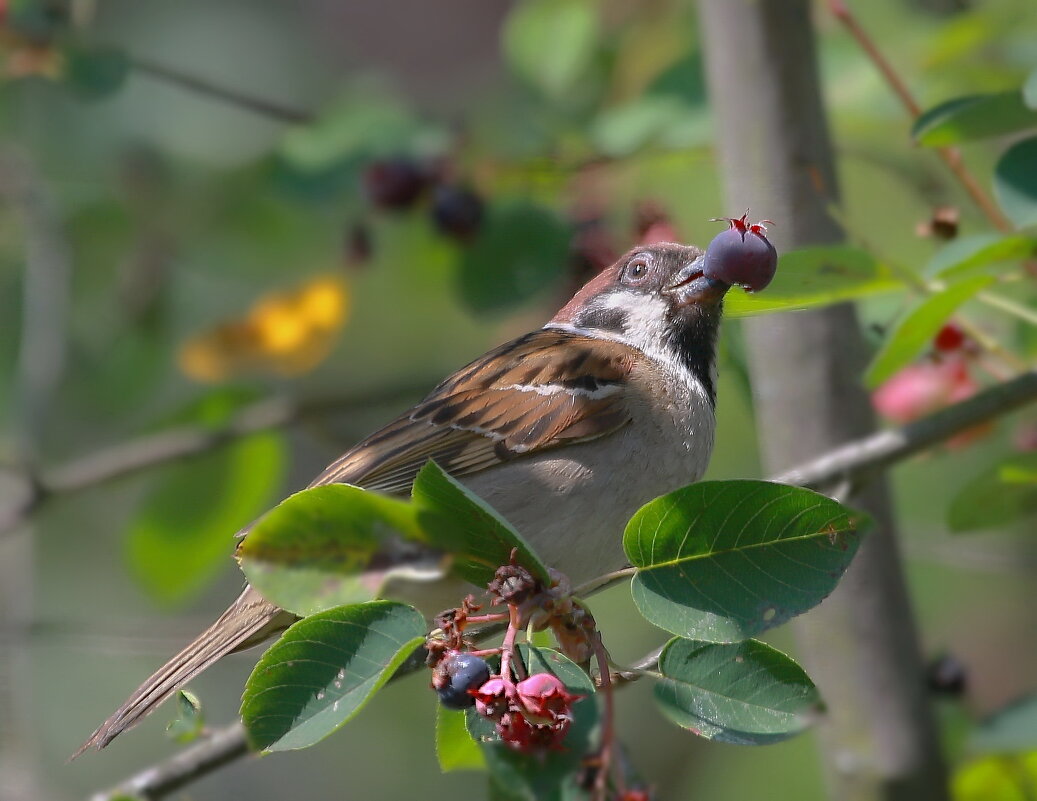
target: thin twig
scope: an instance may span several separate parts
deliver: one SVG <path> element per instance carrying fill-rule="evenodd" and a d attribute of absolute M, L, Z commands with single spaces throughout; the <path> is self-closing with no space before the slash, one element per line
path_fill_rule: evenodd
<path fill-rule="evenodd" d="M 1037 372 L 1028 372 L 1004 384 L 992 388 L 903 428 L 880 432 L 853 442 L 776 476 L 772 480 L 822 489 L 849 479 L 855 479 L 886 468 L 976 425 L 1009 413 L 1037 399 Z M 218 731 L 217 735 L 145 770 L 108 792 L 96 794 L 92 801 L 110 801 L 131 786 L 136 794 L 147 799 L 159 799 L 190 782 L 216 770 L 225 764 L 247 754 L 244 732 L 239 723 Z M 640 679 L 645 671 L 655 671 L 662 648 L 658 648 L 633 665 L 632 670 L 615 672 L 612 677 L 625 683 Z M 418 669 L 422 661 L 416 658 L 401 668 L 394 678 Z M 479 635 L 490 633 L 488 628 Z"/>
<path fill-rule="evenodd" d="M 833 15 L 844 25 L 876 67 L 914 121 L 921 115 L 922 110 L 904 81 L 870 36 L 854 17 L 845 0 L 829 0 L 828 5 Z M 998 229 L 1006 232 L 1014 230 L 1013 226 L 983 189 L 979 182 L 964 163 L 959 150 L 952 147 L 936 147 L 935 151 L 990 222 Z"/>
<path fill-rule="evenodd" d="M 140 58 L 135 57 L 131 59 L 131 67 L 138 72 L 198 94 L 233 105 L 280 122 L 295 124 L 305 124 L 313 121 L 314 117 L 312 113 L 227 87 L 206 79 Z"/>

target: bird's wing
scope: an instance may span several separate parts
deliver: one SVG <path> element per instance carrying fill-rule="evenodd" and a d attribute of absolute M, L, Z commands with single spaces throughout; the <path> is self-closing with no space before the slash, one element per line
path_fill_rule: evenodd
<path fill-rule="evenodd" d="M 309 486 L 344 482 L 387 493 L 406 494 L 419 470 L 430 458 L 454 476 L 462 476 L 557 445 L 594 439 L 620 428 L 630 420 L 627 397 L 632 358 L 629 347 L 606 340 L 558 330 L 542 329 L 500 346 L 447 378 L 413 409 L 355 446 L 320 474 Z"/>

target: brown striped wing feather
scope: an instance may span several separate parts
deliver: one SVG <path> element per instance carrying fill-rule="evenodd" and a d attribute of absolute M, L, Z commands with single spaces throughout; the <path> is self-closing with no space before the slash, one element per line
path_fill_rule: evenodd
<path fill-rule="evenodd" d="M 630 418 L 625 400 L 632 353 L 626 345 L 558 330 L 542 329 L 500 346 L 446 379 L 413 409 L 352 448 L 310 484 L 348 483 L 383 492 L 405 494 L 426 460 L 433 459 L 454 476 L 463 476 L 517 457 L 563 444 L 593 439 L 621 428 Z"/>

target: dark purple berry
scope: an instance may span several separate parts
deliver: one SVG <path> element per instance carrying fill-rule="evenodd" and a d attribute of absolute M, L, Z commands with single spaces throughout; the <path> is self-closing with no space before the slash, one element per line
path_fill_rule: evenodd
<path fill-rule="evenodd" d="M 730 227 L 716 236 L 707 247 L 703 272 L 704 276 L 735 285 L 740 285 L 753 292 L 763 290 L 773 279 L 777 265 L 777 255 L 775 249 L 766 237 L 766 224 L 773 224 L 766 220 L 753 224 L 747 223 L 748 211 L 740 218 L 720 218 L 714 221 L 727 221 Z"/>
<path fill-rule="evenodd" d="M 966 692 L 968 683 L 966 666 L 958 659 L 951 654 L 945 654 L 933 660 L 926 668 L 926 683 L 932 693 L 952 697 L 960 697 Z"/>
<path fill-rule="evenodd" d="M 439 185 L 434 189 L 431 213 L 434 224 L 445 235 L 464 241 L 468 240 L 478 232 L 484 217 L 484 202 L 476 193 L 469 189 L 451 185 Z"/>
<path fill-rule="evenodd" d="M 475 705 L 475 697 L 469 690 L 476 690 L 486 683 L 490 675 L 490 669 L 487 663 L 479 657 L 464 652 L 453 652 L 446 655 L 436 668 L 439 680 L 434 675 L 433 684 L 437 690 L 441 704 L 450 709 L 463 709 Z"/>
<path fill-rule="evenodd" d="M 402 210 L 412 207 L 427 186 L 427 177 L 421 166 L 411 159 L 403 157 L 396 157 L 372 162 L 366 168 L 363 174 L 363 186 L 369 200 L 376 207 L 389 210 Z"/>

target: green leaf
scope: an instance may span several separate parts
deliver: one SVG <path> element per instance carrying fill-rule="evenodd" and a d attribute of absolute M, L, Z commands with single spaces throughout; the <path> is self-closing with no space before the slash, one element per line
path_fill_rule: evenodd
<path fill-rule="evenodd" d="M 423 540 L 414 509 L 409 503 L 345 484 L 334 484 L 307 489 L 289 497 L 254 524 L 238 547 L 238 558 L 249 581 L 263 596 L 300 617 L 346 603 L 365 601 L 375 598 L 386 581 L 394 575 L 420 575 L 428 578 L 441 571 L 438 558 L 422 549 L 409 548 L 398 539 Z"/>
<path fill-rule="evenodd" d="M 453 556 L 452 571 L 471 583 L 481 586 L 490 582 L 499 566 L 508 563 L 512 550 L 517 549 L 517 562 L 528 569 L 543 582 L 550 583 L 550 578 L 546 567 L 516 530 L 484 501 L 430 460 L 418 474 L 412 489 L 412 498 L 417 508 L 417 517 L 428 543 Z"/>
<path fill-rule="evenodd" d="M 166 735 L 179 744 L 184 744 L 192 742 L 202 733 L 204 726 L 204 718 L 198 697 L 193 693 L 187 690 L 179 690 L 176 695 L 177 717 L 168 723 L 166 729 Z"/>
<path fill-rule="evenodd" d="M 471 735 L 481 741 L 486 762 L 497 797 L 518 801 L 573 801 L 590 797 L 577 787 L 576 776 L 584 757 L 593 751 L 598 741 L 599 710 L 594 696 L 595 688 L 587 674 L 577 665 L 556 651 L 521 645 L 519 652 L 530 674 L 547 672 L 556 675 L 571 693 L 587 696 L 573 705 L 574 721 L 560 749 L 534 754 L 520 754 L 508 748 L 500 741 L 491 724 L 471 709 L 466 712 L 466 722 Z"/>
<path fill-rule="evenodd" d="M 229 564 L 234 545 L 234 534 L 268 507 L 281 483 L 287 456 L 283 438 L 275 433 L 262 433 L 246 437 L 200 457 L 164 468 L 158 483 L 143 500 L 128 531 L 126 553 L 133 575 L 157 601 L 167 604 L 182 603 L 196 596 L 222 567 Z"/>
<path fill-rule="evenodd" d="M 586 70 L 594 55 L 599 34 L 599 27 L 596 5 L 588 0 L 526 0 L 513 6 L 503 28 L 503 53 L 510 67 L 519 75 L 549 96 L 557 97 L 574 87 Z"/>
<path fill-rule="evenodd" d="M 424 642 L 426 627 L 423 616 L 410 606 L 388 601 L 375 601 L 329 609 L 296 622 L 261 658 L 246 683 L 240 712 L 251 747 L 257 750 L 276 751 L 299 749 L 315 744 L 347 722 L 389 679 L 410 654 Z"/>
<path fill-rule="evenodd" d="M 809 490 L 762 481 L 721 481 L 694 484 L 661 497 L 642 507 L 629 521 L 623 538 L 627 557 L 638 570 L 630 586 L 635 604 L 650 622 L 679 636 L 712 642 L 735 642 L 752 637 L 812 608 L 832 591 L 857 550 L 862 527 L 862 517 L 833 500 Z"/>
<path fill-rule="evenodd" d="M 122 87 L 129 73 L 129 59 L 122 50 L 112 47 L 93 47 L 87 48 L 78 46 L 67 49 L 64 54 L 64 76 L 66 83 L 82 97 L 90 99 L 100 99 L 116 92 Z"/>
<path fill-rule="evenodd" d="M 757 314 L 830 305 L 838 302 L 862 298 L 904 289 L 904 285 L 890 270 L 865 251 L 850 246 L 808 247 L 779 255 L 777 272 L 772 283 L 762 293 L 730 292 L 725 302 L 725 312 L 730 318 Z"/>
<path fill-rule="evenodd" d="M 1023 228 L 1037 224 L 1037 137 L 1024 140 L 1013 145 L 1000 158 L 995 168 L 994 181 L 994 193 L 1001 208 L 1017 227 Z"/>
<path fill-rule="evenodd" d="M 954 278 L 978 269 L 1003 262 L 1018 261 L 1031 257 L 1037 249 L 1037 241 L 1032 237 L 1017 235 L 981 234 L 957 239 L 947 244 L 937 252 L 924 270 L 926 277 L 947 279 Z"/>
<path fill-rule="evenodd" d="M 670 95 L 647 95 L 627 103 L 603 110 L 594 122 L 591 131 L 591 137 L 597 152 L 614 157 L 626 156 L 650 144 L 661 144 L 668 147 L 689 147 L 708 140 L 711 132 L 708 114 L 704 109 L 690 106 L 678 97 Z"/>
<path fill-rule="evenodd" d="M 1012 754 L 995 754 L 968 761 L 955 770 L 952 779 L 953 801 L 1032 801 L 1037 795 L 1037 750 L 1028 753 Z"/>
<path fill-rule="evenodd" d="M 1037 109 L 1037 68 L 1028 75 L 1022 88 L 1023 102 L 1031 109 Z"/>
<path fill-rule="evenodd" d="M 929 345 L 940 329 L 959 307 L 993 282 L 994 278 L 990 276 L 979 276 L 958 282 L 934 294 L 925 296 L 903 314 L 889 333 L 865 373 L 865 382 L 869 389 L 880 385 L 900 369 L 912 361 Z"/>
<path fill-rule="evenodd" d="M 976 95 L 949 100 L 923 113 L 916 121 L 911 134 L 920 145 L 932 147 L 951 146 L 962 142 L 1014 133 L 1025 130 L 1037 128 L 1037 111 L 1027 106 L 1019 90 L 1003 93 Z"/>
<path fill-rule="evenodd" d="M 1010 456 L 982 473 L 963 487 L 951 502 L 948 512 L 948 525 L 953 532 L 962 532 L 983 529 L 997 529 L 1037 513 L 1037 451 Z"/>
<path fill-rule="evenodd" d="M 976 753 L 1016 753 L 1037 750 L 1037 695 L 1031 695 L 1014 702 L 994 714 L 975 727 L 969 743 L 970 750 Z"/>
<path fill-rule="evenodd" d="M 811 714 L 818 710 L 820 699 L 817 690 L 803 669 L 790 657 L 757 640 L 748 640 L 735 644 L 718 644 L 675 638 L 666 645 L 660 657 L 659 670 L 666 678 L 655 685 L 654 694 L 665 715 L 678 725 L 708 739 L 743 745 L 760 745 L 778 742 L 801 732 L 811 724 Z"/>
<path fill-rule="evenodd" d="M 494 311 L 519 305 L 552 286 L 566 264 L 571 228 L 546 209 L 525 202 L 506 202 L 489 206 L 487 217 L 476 238 L 461 254 L 457 285 L 462 299 L 470 308 L 481 312 Z"/>
<path fill-rule="evenodd" d="M 436 731 L 436 752 L 441 771 L 446 772 L 469 770 L 486 770 L 486 765 L 482 750 L 466 729 L 466 716 L 464 711 L 447 709 L 441 704 L 437 704 Z"/>

